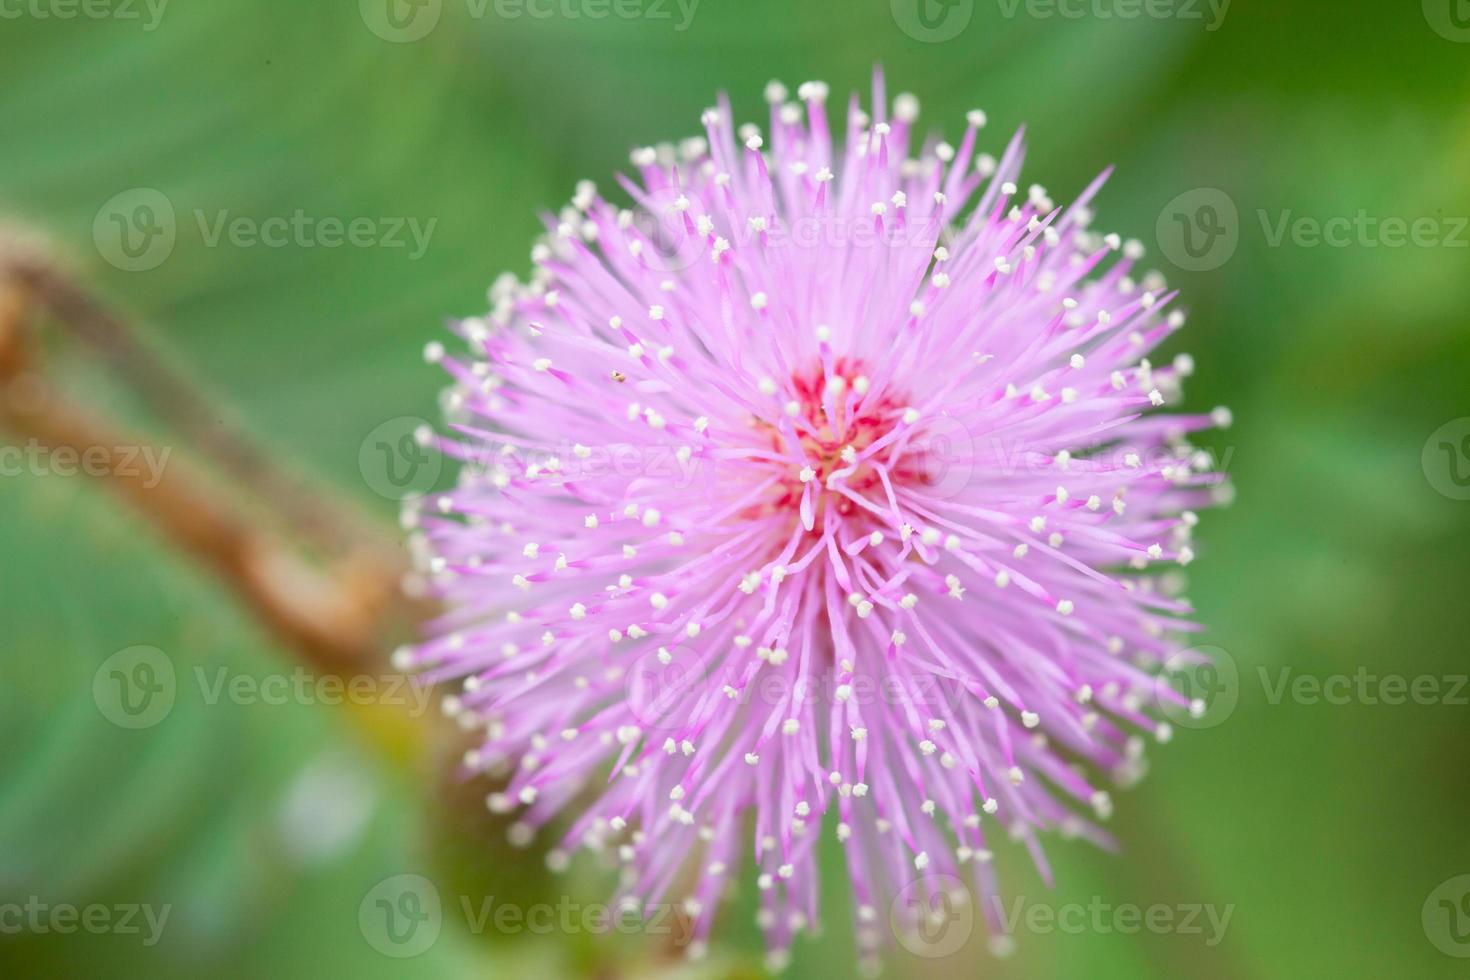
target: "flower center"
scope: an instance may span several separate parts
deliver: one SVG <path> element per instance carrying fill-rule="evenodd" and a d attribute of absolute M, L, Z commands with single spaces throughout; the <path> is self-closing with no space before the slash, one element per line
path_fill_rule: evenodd
<path fill-rule="evenodd" d="M 884 471 L 892 485 L 925 483 L 928 479 L 921 453 L 895 452 L 899 440 L 888 438 L 900 424 L 906 410 L 905 403 L 888 391 L 870 394 L 869 365 L 856 359 L 838 358 L 828 366 L 819 363 L 793 373 L 789 389 L 795 396 L 784 406 L 785 422 L 778 426 L 764 419 L 755 423 L 772 449 L 784 459 L 800 457 L 803 464 L 795 469 L 784 462 L 775 489 L 766 504 L 757 509 L 760 514 L 800 510 L 805 495 L 810 492 L 815 528 L 829 512 L 846 519 L 861 507 L 851 496 L 882 497 Z"/>

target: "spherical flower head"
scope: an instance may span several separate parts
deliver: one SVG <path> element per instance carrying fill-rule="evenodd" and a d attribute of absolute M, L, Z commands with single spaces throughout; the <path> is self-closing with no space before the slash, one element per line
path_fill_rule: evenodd
<path fill-rule="evenodd" d="M 692 951 L 703 950 L 721 896 L 749 853 L 759 865 L 760 925 L 778 966 L 796 933 L 818 922 L 817 841 L 832 833 L 845 849 L 862 951 L 870 953 L 961 880 L 979 897 L 997 892 L 989 857 L 998 836 L 1024 842 L 1046 874 L 1037 834 L 1051 828 L 1106 844 L 1107 784 L 1139 775 L 1144 738 L 1169 734 L 1159 709 L 1192 707 L 1154 676 L 1191 628 L 1177 568 L 1190 560 L 1195 515 L 1224 485 L 1209 456 L 1184 441 L 1225 416 L 1166 414 L 1193 363 L 1151 364 L 1148 353 L 1184 323 L 1157 273 L 1135 274 L 1141 248 L 1088 230 L 1097 180 L 1068 208 L 1017 182 L 1024 148 L 1018 133 L 996 158 L 978 151 L 985 114 L 973 111 L 958 145 L 916 141 L 912 95 L 888 103 L 876 76 L 870 116 L 852 101 L 840 142 L 829 125 L 826 85 L 768 86 L 769 128 L 735 127 L 727 101 L 703 113 L 705 136 L 634 151 L 624 210 L 585 181 L 533 250 L 530 282 L 501 277 L 487 315 L 456 322 L 454 352 L 432 343 L 427 354 L 450 374 L 447 434 L 421 437 L 464 463 L 457 488 L 407 510 L 427 586 L 449 609 L 401 663 L 464 686 L 446 707 L 484 737 L 466 756 L 466 769 L 498 778 L 490 808 L 514 815 L 518 840 L 539 836 L 557 867 L 585 847 L 622 866 L 622 898 L 643 907 L 670 901 L 694 920 Z M 1008 941 L 990 903 L 992 939 Z"/>

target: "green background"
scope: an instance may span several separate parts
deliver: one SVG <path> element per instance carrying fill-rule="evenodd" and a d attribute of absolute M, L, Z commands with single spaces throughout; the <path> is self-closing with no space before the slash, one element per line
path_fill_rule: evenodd
<path fill-rule="evenodd" d="M 1231 405 L 1237 424 L 1209 443 L 1227 459 L 1239 499 L 1204 519 L 1189 593 L 1240 677 L 1233 714 L 1153 751 L 1150 778 L 1117 798 L 1118 856 L 1053 840 L 1058 886 L 1049 892 L 1020 854 L 1003 855 L 1006 889 L 1032 903 L 1231 907 L 1223 942 L 1177 933 L 1022 931 L 1016 957 L 991 961 L 979 932 L 951 959 L 892 958 L 897 976 L 1132 977 L 1464 976 L 1466 963 L 1437 949 L 1420 909 L 1440 883 L 1470 871 L 1470 706 L 1302 703 L 1268 696 L 1280 676 L 1464 674 L 1470 504 L 1438 493 L 1420 459 L 1431 432 L 1470 411 L 1470 248 L 1354 241 L 1343 247 L 1272 241 L 1281 217 L 1434 218 L 1448 235 L 1470 210 L 1470 44 L 1454 41 L 1447 4 L 1236 2 L 1213 32 L 1204 19 L 1036 16 L 1052 9 L 981 0 L 957 37 L 931 44 L 906 35 L 889 3 L 702 0 L 685 31 L 672 4 L 634 18 L 508 17 L 445 0 L 441 22 L 421 41 L 393 44 L 372 33 L 354 0 L 173 0 L 151 32 L 142 20 L 43 17 L 9 4 L 0 23 L 0 213 L 42 231 L 99 290 L 144 321 L 161 348 L 277 454 L 392 525 L 395 508 L 363 478 L 358 449 L 376 425 L 401 416 L 434 416 L 439 377 L 418 356 L 447 316 L 483 311 L 485 287 L 504 268 L 524 273 L 540 210 L 564 203 L 583 176 L 608 189 L 632 146 L 690 135 L 718 89 L 730 91 L 739 117 L 763 122 L 765 81 L 828 80 L 836 104 L 881 61 L 891 86 L 920 96 L 923 125 L 958 134 L 968 107 L 989 111 L 988 149 L 1024 121 L 1031 146 L 1025 174 L 1064 201 L 1108 163 L 1119 168 L 1099 201 L 1099 225 L 1143 240 L 1193 312 L 1179 343 L 1197 359 L 1189 406 Z M 190 680 L 195 665 L 258 677 L 291 670 L 291 657 L 213 581 L 165 546 L 93 481 L 57 476 L 0 477 L 0 902 L 167 902 L 173 910 L 157 946 L 127 935 L 0 935 L 0 971 L 7 975 L 314 976 L 676 975 L 638 938 L 471 934 L 456 896 L 603 898 L 608 879 L 549 885 L 489 831 L 476 788 L 455 788 L 436 752 L 388 760 L 343 707 L 206 704 Z M 274 215 L 437 219 L 426 255 L 386 248 L 208 247 L 192 218 L 197 209 L 261 219 Z M 178 704 L 160 725 L 132 732 L 108 724 L 92 699 L 92 675 L 109 654 L 141 643 L 165 650 L 182 677 Z M 358 928 L 358 905 L 377 881 L 403 872 L 429 876 L 448 906 L 439 941 L 411 960 L 382 956 Z M 110 197 L 136 186 L 161 190 L 180 213 L 177 247 L 161 266 L 136 273 L 113 268 L 94 247 L 93 220 Z M 1179 271 L 1154 246 L 1160 213 L 1182 192 L 1220 188 L 1238 207 L 1233 257 L 1208 272 Z M 793 975 L 849 975 L 854 968 L 841 866 L 828 861 L 824 934 L 796 946 Z M 702 975 L 759 974 L 747 884 Z M 140 419 L 135 397 L 81 356 L 60 351 L 55 364 L 81 400 Z"/>

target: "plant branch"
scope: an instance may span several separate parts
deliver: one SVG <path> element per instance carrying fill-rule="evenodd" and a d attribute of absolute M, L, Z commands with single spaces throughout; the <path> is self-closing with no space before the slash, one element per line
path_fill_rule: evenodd
<path fill-rule="evenodd" d="M 277 635 L 323 672 L 354 674 L 377 667 L 394 619 L 409 622 L 423 615 L 401 598 L 398 587 L 404 568 L 389 545 L 304 494 L 261 453 L 244 442 L 217 435 L 201 421 L 215 416 L 201 397 L 144 351 L 124 321 L 43 259 L 0 254 L 0 424 L 53 453 L 62 449 L 92 462 L 87 471 L 107 474 L 104 483 L 173 543 L 208 566 Z M 209 453 L 235 482 L 257 488 L 290 532 L 290 538 L 274 531 L 196 467 L 176 457 L 157 473 L 141 474 L 122 464 L 121 453 L 146 441 L 113 426 L 55 391 L 37 361 L 28 331 L 34 312 L 43 307 L 128 369 L 153 402 L 204 440 Z M 308 561 L 294 542 L 304 533 L 331 553 L 325 568 Z"/>
<path fill-rule="evenodd" d="M 290 524 L 292 530 L 318 546 L 329 550 L 357 547 L 378 537 L 377 528 L 337 500 L 329 506 L 301 475 L 281 466 L 277 458 L 250 439 L 236 419 L 221 419 L 222 407 L 154 352 L 126 317 L 110 308 L 54 262 L 33 249 L 6 250 L 0 242 L 0 276 L 17 281 L 55 315 L 57 322 L 107 361 L 122 376 L 155 416 L 170 421 L 190 443 L 216 464 L 228 477 L 246 486 Z"/>

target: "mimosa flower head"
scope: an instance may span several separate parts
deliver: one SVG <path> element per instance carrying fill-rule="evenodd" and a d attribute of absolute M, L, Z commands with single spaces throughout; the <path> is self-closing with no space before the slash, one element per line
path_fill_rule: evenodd
<path fill-rule="evenodd" d="M 1192 361 L 1151 362 L 1150 353 L 1185 323 L 1160 275 L 1140 270 L 1141 247 L 1090 229 L 1096 181 L 1065 207 L 1021 180 L 1022 136 L 982 153 L 983 112 L 972 111 L 957 142 L 920 141 L 912 95 L 888 101 L 878 74 L 869 112 L 854 97 L 836 138 L 823 83 L 767 87 L 768 124 L 736 127 L 727 100 L 703 113 L 704 135 L 634 151 L 622 208 L 585 181 L 533 250 L 530 281 L 501 277 L 485 314 L 455 322 L 452 350 L 434 342 L 426 353 L 450 375 L 445 432 L 421 437 L 464 463 L 457 487 L 407 510 L 427 588 L 448 607 L 425 643 L 399 652 L 399 665 L 464 685 L 446 706 L 480 736 L 465 766 L 499 780 L 489 807 L 514 816 L 513 837 L 545 847 L 554 867 L 589 849 L 621 867 L 620 897 L 639 907 L 674 901 L 694 920 L 693 953 L 703 949 L 721 899 L 747 859 L 758 864 L 759 922 L 778 967 L 796 933 L 819 922 L 817 851 L 822 834 L 842 842 L 863 952 L 874 953 L 905 913 L 894 896 L 967 885 L 976 897 L 998 892 L 990 856 L 998 841 L 1018 840 L 1048 875 L 1038 835 L 1052 829 L 1107 845 L 1108 785 L 1140 775 L 1144 741 L 1169 737 L 1160 707 L 1196 710 L 1154 677 L 1194 628 L 1178 588 L 1197 518 L 1224 480 L 1189 434 L 1228 422 L 1228 413 L 1172 413 Z M 989 901 L 993 945 L 1008 942 Z"/>

